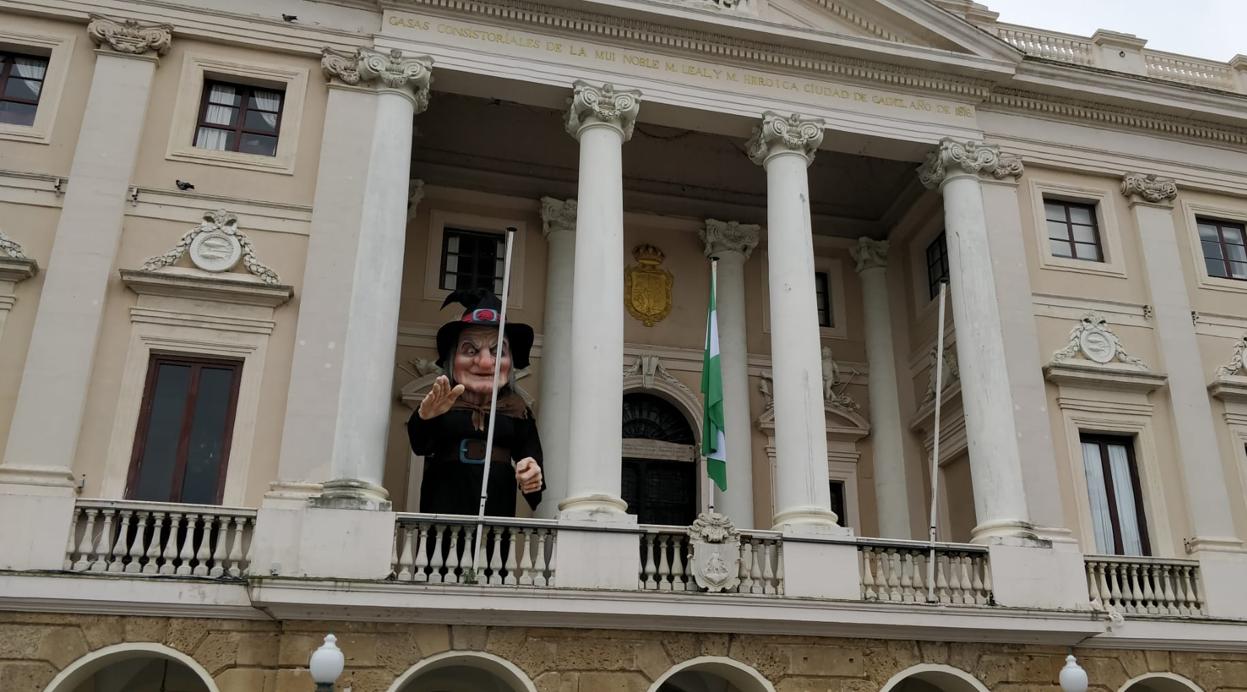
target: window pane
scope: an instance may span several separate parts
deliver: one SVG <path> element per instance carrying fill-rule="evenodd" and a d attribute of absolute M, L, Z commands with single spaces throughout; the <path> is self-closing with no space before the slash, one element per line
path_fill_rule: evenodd
<path fill-rule="evenodd" d="M 1077 259 L 1096 261 L 1101 261 L 1100 249 L 1098 245 L 1085 243 L 1078 243 L 1074 245 L 1074 254 Z"/>
<path fill-rule="evenodd" d="M 271 113 L 275 113 L 279 111 L 281 106 L 283 93 L 264 89 L 254 89 L 251 94 L 248 100 L 248 108 L 265 111 Z"/>
<path fill-rule="evenodd" d="M 1208 259 L 1214 259 L 1219 260 L 1223 258 L 1223 256 L 1220 243 L 1213 241 L 1202 241 L 1201 244 L 1204 257 Z"/>
<path fill-rule="evenodd" d="M 232 127 L 235 125 L 238 112 L 238 109 L 227 106 L 209 104 L 205 110 L 204 119 L 204 124 Z"/>
<path fill-rule="evenodd" d="M 446 236 L 446 248 L 449 253 L 459 253 L 459 247 L 460 239 L 458 235 L 448 233 Z"/>
<path fill-rule="evenodd" d="M 1227 245 L 1226 247 L 1228 259 L 1233 262 L 1247 262 L 1247 247 L 1240 245 Z"/>
<path fill-rule="evenodd" d="M 1115 550 L 1112 524 L 1100 453 L 1100 446 L 1095 443 L 1081 442 L 1091 513 L 1091 517 L 1097 552 L 1104 554 L 1113 554 Z"/>
<path fill-rule="evenodd" d="M 270 156 L 274 156 L 276 151 L 277 142 L 277 138 L 272 136 L 243 133 L 240 141 L 239 152 L 248 153 Z"/>
<path fill-rule="evenodd" d="M 1206 269 L 1210 277 L 1217 277 L 1226 278 L 1228 275 L 1224 262 L 1219 259 L 1215 259 L 1207 258 L 1205 261 Z"/>
<path fill-rule="evenodd" d="M 202 148 L 222 151 L 233 150 L 233 145 L 237 135 L 232 131 L 208 127 L 199 127 L 197 131 L 194 146 Z"/>
<path fill-rule="evenodd" d="M 23 56 L 13 56 L 13 69 L 12 74 L 17 77 L 25 79 L 41 80 L 45 79 L 48 62 L 47 58 Z"/>
<path fill-rule="evenodd" d="M 37 101 L 41 92 L 42 82 L 34 80 L 20 79 L 10 77 L 5 85 L 4 96 L 19 99 L 31 101 Z"/>
<path fill-rule="evenodd" d="M 1247 280 L 1247 263 L 1241 262 L 1233 262 L 1230 266 L 1230 277 L 1236 279 Z"/>
<path fill-rule="evenodd" d="M 9 102 L 0 101 L 0 123 L 21 125 L 26 126 L 33 125 L 35 120 L 36 106 L 32 104 Z"/>
<path fill-rule="evenodd" d="M 1097 243 L 1098 239 L 1095 227 L 1077 225 L 1073 225 L 1071 229 L 1075 241 L 1087 243 Z"/>
<path fill-rule="evenodd" d="M 153 501 L 171 501 L 172 481 L 177 465 L 177 455 L 184 411 L 189 390 L 191 366 L 183 364 L 160 363 L 155 372 L 156 381 L 152 394 L 147 430 L 143 442 L 143 455 L 139 462 L 139 473 L 130 494 L 131 499 Z"/>
<path fill-rule="evenodd" d="M 1056 221 L 1064 223 L 1066 220 L 1064 205 L 1053 202 L 1045 202 L 1045 212 L 1046 220 L 1051 221 Z"/>
<path fill-rule="evenodd" d="M 1049 244 L 1051 254 L 1056 257 L 1061 257 L 1070 258 L 1074 257 L 1072 247 L 1070 243 L 1064 240 L 1050 239 Z"/>
<path fill-rule="evenodd" d="M 222 84 L 214 84 L 210 87 L 209 94 L 209 103 L 228 105 L 231 106 L 239 106 L 241 103 L 241 97 L 236 87 L 232 85 Z"/>
<path fill-rule="evenodd" d="M 1048 237 L 1051 239 L 1057 239 L 1066 240 L 1069 236 L 1069 226 L 1063 222 L 1047 221 Z"/>
<path fill-rule="evenodd" d="M 1239 228 L 1230 226 L 1223 226 L 1221 229 L 1221 237 L 1226 244 L 1232 244 L 1241 245 L 1244 243 L 1243 234 Z"/>
<path fill-rule="evenodd" d="M 1218 232 L 1217 227 L 1211 224 L 1200 222 L 1198 225 L 1198 229 L 1201 240 L 1209 240 L 1214 242 L 1218 240 Z"/>
<path fill-rule="evenodd" d="M 198 391 L 190 424 L 190 434 L 187 453 L 186 468 L 181 491 L 181 501 L 202 504 L 216 504 L 221 468 L 226 454 L 225 437 L 229 423 L 230 402 L 235 374 L 235 369 L 204 366 L 200 371 Z"/>
<path fill-rule="evenodd" d="M 1094 221 L 1093 207 L 1071 204 L 1069 207 L 1070 221 L 1075 224 L 1093 225 Z"/>
<path fill-rule="evenodd" d="M 263 133 L 276 133 L 277 119 L 277 113 L 266 113 L 258 111 L 248 111 L 245 119 L 244 126 L 245 129 Z"/>
<path fill-rule="evenodd" d="M 1142 519 L 1136 506 L 1133 485 L 1134 470 L 1130 465 L 1126 447 L 1118 444 L 1107 445 L 1113 485 L 1113 491 L 1120 527 L 1123 553 L 1127 555 L 1144 555 L 1141 528 Z"/>

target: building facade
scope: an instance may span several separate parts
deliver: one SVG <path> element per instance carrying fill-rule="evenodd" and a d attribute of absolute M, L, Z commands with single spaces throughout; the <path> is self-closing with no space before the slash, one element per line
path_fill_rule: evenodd
<path fill-rule="evenodd" d="M 1148 50 L 1142 38 L 1103 30 L 1088 38 L 1011 25 L 970 0 L 182 0 L 0 0 L 0 610 L 0 690 L 7 692 L 284 692 L 311 689 L 307 657 L 333 631 L 347 657 L 340 688 L 358 692 L 1052 690 L 1068 653 L 1081 660 L 1095 689 L 1128 692 L 1247 690 L 1247 172 L 1247 59 L 1221 63 Z M 456 314 L 439 306 L 452 289 L 502 286 L 510 228 L 509 317 L 535 327 L 534 363 L 513 381 L 539 419 L 548 489 L 534 516 L 487 519 L 420 513 L 423 460 L 411 454 L 403 425 L 436 377 L 435 330 Z M 727 490 L 711 488 L 699 452 L 710 257 L 715 258 L 729 464 Z"/>

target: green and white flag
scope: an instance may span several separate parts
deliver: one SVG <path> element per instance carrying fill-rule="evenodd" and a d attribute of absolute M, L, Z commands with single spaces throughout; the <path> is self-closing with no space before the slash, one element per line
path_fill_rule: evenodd
<path fill-rule="evenodd" d="M 707 474 L 723 492 L 727 489 L 727 461 L 724 425 L 724 407 L 716 303 L 716 266 L 712 263 L 711 281 L 701 391 L 704 398 L 703 455 L 707 458 Z"/>

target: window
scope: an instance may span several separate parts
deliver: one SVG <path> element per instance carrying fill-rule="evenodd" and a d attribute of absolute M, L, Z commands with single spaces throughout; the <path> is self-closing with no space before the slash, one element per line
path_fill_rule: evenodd
<path fill-rule="evenodd" d="M 838 516 L 838 522 L 841 526 L 850 527 L 847 514 L 846 495 L 846 485 L 844 481 L 836 480 L 829 480 L 830 492 L 830 508 Z"/>
<path fill-rule="evenodd" d="M 230 151 L 276 157 L 284 92 L 268 88 L 205 80 L 194 143 L 196 147 L 220 151 Z"/>
<path fill-rule="evenodd" d="M 829 328 L 834 326 L 834 313 L 831 301 L 829 277 L 827 272 L 815 272 L 815 279 L 816 296 L 819 326 Z"/>
<path fill-rule="evenodd" d="M 1097 551 L 1103 554 L 1132 555 L 1149 555 L 1150 550 L 1132 438 L 1092 435 L 1082 435 L 1080 439 L 1091 509 L 1091 516 Z"/>
<path fill-rule="evenodd" d="M 0 123 L 28 126 L 33 125 L 49 62 L 49 58 L 8 52 L 0 52 Z"/>
<path fill-rule="evenodd" d="M 1247 280 L 1247 232 L 1243 224 L 1200 218 L 1196 220 L 1206 268 L 1209 276 L 1239 280 Z"/>
<path fill-rule="evenodd" d="M 673 404 L 653 394 L 634 392 L 623 395 L 622 437 L 625 441 L 625 452 L 621 472 L 621 497 L 628 505 L 627 512 L 636 515 L 639 523 L 684 526 L 691 525 L 697 514 L 698 465 L 693 462 L 695 437 L 689 422 Z M 637 446 L 628 442 L 643 442 Z"/>
<path fill-rule="evenodd" d="M 440 288 L 447 290 L 485 288 L 501 294 L 505 244 L 504 237 L 494 234 L 445 228 L 443 236 Z"/>
<path fill-rule="evenodd" d="M 240 362 L 190 358 L 166 355 L 153 355 L 150 359 L 126 493 L 128 499 L 153 501 L 220 504 L 223 491 L 242 367 Z"/>
<path fill-rule="evenodd" d="M 949 279 L 949 267 L 945 233 L 941 232 L 926 248 L 925 253 L 927 268 L 927 277 L 929 293 L 929 298 L 934 299 L 939 295 L 941 283 L 947 283 Z"/>
<path fill-rule="evenodd" d="M 1094 205 L 1045 199 L 1044 204 L 1050 253 L 1054 256 L 1102 263 L 1104 259 Z"/>

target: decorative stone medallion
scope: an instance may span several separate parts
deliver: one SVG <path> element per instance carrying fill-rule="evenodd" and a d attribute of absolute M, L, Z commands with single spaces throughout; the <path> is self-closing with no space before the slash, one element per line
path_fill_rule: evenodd
<path fill-rule="evenodd" d="M 740 535 L 728 517 L 713 511 L 700 513 L 688 530 L 691 553 L 689 564 L 695 580 L 699 587 L 709 592 L 719 592 L 731 590 L 737 587 L 740 581 Z"/>
<path fill-rule="evenodd" d="M 652 327 L 670 314 L 672 304 L 673 274 L 661 266 L 665 258 L 664 252 L 652 245 L 642 244 L 633 249 L 633 255 L 639 264 L 628 267 L 625 271 L 625 304 L 630 315 L 648 327 Z"/>
<path fill-rule="evenodd" d="M 208 232 L 200 234 L 192 241 L 189 250 L 190 259 L 195 266 L 205 271 L 214 272 L 224 272 L 233 268 L 242 257 L 242 247 L 236 236 L 230 235 L 218 229 L 214 229 Z"/>
<path fill-rule="evenodd" d="M 1053 354 L 1053 363 L 1059 363 L 1064 361 L 1082 359 L 1100 365 L 1106 365 L 1118 361 L 1144 370 L 1148 367 L 1139 359 L 1130 355 L 1123 349 L 1119 337 L 1109 329 L 1106 318 L 1096 313 L 1086 313 L 1071 331 L 1068 344 Z"/>

